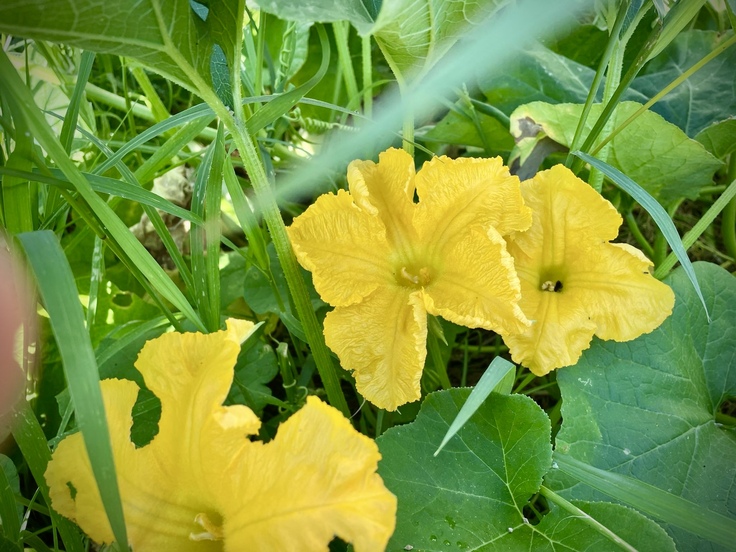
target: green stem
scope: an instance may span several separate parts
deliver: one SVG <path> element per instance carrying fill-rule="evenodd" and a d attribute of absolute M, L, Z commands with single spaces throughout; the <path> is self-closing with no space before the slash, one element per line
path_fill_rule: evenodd
<path fill-rule="evenodd" d="M 382 433 L 383 425 L 383 421 L 386 410 L 378 408 L 377 411 L 376 421 L 375 428 L 375 437 L 378 438 Z"/>
<path fill-rule="evenodd" d="M 362 37 L 362 73 L 363 95 L 363 113 L 368 118 L 372 117 L 373 97 L 372 68 L 372 62 L 371 39 L 370 35 Z"/>
<path fill-rule="evenodd" d="M 279 260 L 288 284 L 298 316 L 301 321 L 320 376 L 330 403 L 348 417 L 350 413 L 340 385 L 338 374 L 324 340 L 322 330 L 311 304 L 307 288 L 291 246 L 281 214 L 261 160 L 254 143 L 245 126 L 239 90 L 234 90 L 235 114 L 229 111 L 203 82 L 199 92 L 205 101 L 210 105 L 232 135 L 255 192 L 258 203 L 270 233 Z"/>
<path fill-rule="evenodd" d="M 724 209 L 721 224 L 721 229 L 722 237 L 727 254 L 736 261 L 736 198 L 732 198 Z M 731 154 L 729 166 L 729 176 L 733 179 L 736 175 L 736 154 Z"/>
<path fill-rule="evenodd" d="M 736 417 L 731 416 L 727 414 L 719 412 L 716 412 L 715 417 L 716 422 L 727 426 L 732 428 L 736 426 Z"/>
<path fill-rule="evenodd" d="M 427 343 L 431 360 L 435 368 L 440 384 L 443 389 L 450 389 L 452 386 L 447 373 L 446 365 L 443 361 L 438 338 L 430 331 L 428 335 Z"/>
<path fill-rule="evenodd" d="M 88 99 L 96 101 L 124 112 L 127 111 L 126 103 L 125 99 L 118 95 L 103 89 L 91 83 L 87 83 L 85 87 L 85 92 Z M 139 103 L 130 103 L 130 108 L 132 115 L 142 120 L 154 123 L 158 122 L 151 109 Z M 209 127 L 205 127 L 197 136 L 211 142 L 216 138 L 216 129 Z"/>
<path fill-rule="evenodd" d="M 595 98 L 599 86 L 610 60 L 614 50 L 619 41 L 619 36 L 625 20 L 625 16 L 629 3 L 627 2 L 622 2 L 614 25 L 611 31 L 607 45 L 596 72 L 587 97 L 571 144 L 570 151 L 574 151 L 578 149 L 589 113 Z M 569 167 L 573 158 L 569 153 L 565 164 Z"/>
<path fill-rule="evenodd" d="M 736 35 L 733 35 L 730 39 L 718 46 L 711 52 L 680 75 L 636 111 L 627 119 L 614 130 L 591 151 L 591 155 L 595 155 L 599 151 L 632 122 L 645 111 L 690 77 L 704 66 L 731 46 L 736 43 Z"/>
<path fill-rule="evenodd" d="M 630 209 L 626 211 L 624 217 L 630 231 L 645 254 L 648 258 L 653 259 L 654 255 L 654 251 L 651 245 L 642 233 L 634 216 Z"/>
<path fill-rule="evenodd" d="M 554 503 L 574 516 L 592 527 L 601 534 L 620 547 L 620 548 L 629 552 L 637 552 L 637 550 L 623 539 L 585 512 L 545 486 L 541 486 L 540 490 L 540 494 L 550 501 Z"/>
<path fill-rule="evenodd" d="M 337 46 L 339 62 L 342 68 L 343 77 L 348 97 L 348 103 L 351 103 L 359 98 L 359 92 L 355 73 L 349 48 L 349 23 L 340 21 L 333 23 L 333 30 Z"/>

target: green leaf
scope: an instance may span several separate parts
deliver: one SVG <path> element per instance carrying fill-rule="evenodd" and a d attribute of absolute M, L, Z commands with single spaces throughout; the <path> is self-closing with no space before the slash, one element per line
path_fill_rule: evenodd
<path fill-rule="evenodd" d="M 493 151 L 509 153 L 515 144 L 506 126 L 502 125 L 496 118 L 476 111 L 480 128 L 476 125 L 471 116 L 455 111 L 451 111 L 426 133 L 417 132 L 417 137 L 426 141 L 469 146 L 481 148 L 485 146 L 484 139 Z"/>
<path fill-rule="evenodd" d="M 256 414 L 260 415 L 266 405 L 274 402 L 271 390 L 267 385 L 277 376 L 279 369 L 276 354 L 271 346 L 258 340 L 255 345 L 240 355 L 235 368 L 235 374 L 232 388 L 228 398 L 229 403 L 245 404 L 250 407 Z"/>
<path fill-rule="evenodd" d="M 210 0 L 202 4 L 185 0 L 123 0 L 111 3 L 94 0 L 36 0 L 22 3 L 3 3 L 0 7 L 0 32 L 24 37 L 63 43 L 96 52 L 109 53 L 132 58 L 189 89 L 197 92 L 206 87 L 222 91 L 224 83 L 222 63 L 229 64 L 235 57 L 243 15 L 243 2 L 228 2 L 224 0 Z M 228 97 L 221 94 L 220 99 L 228 106 Z M 229 67 L 225 73 L 232 74 L 233 68 Z"/>
<path fill-rule="evenodd" d="M 598 469 L 625 475 L 697 504 L 703 509 L 729 517 L 736 527 L 736 506 L 729 490 L 736 486 L 736 441 L 732 428 L 717 422 L 722 403 L 736 395 L 736 310 L 736 281 L 732 275 L 714 264 L 696 263 L 695 268 L 712 320 L 709 325 L 698 298 L 683 271 L 678 270 L 665 280 L 675 290 L 676 302 L 673 313 L 658 329 L 631 342 L 595 341 L 577 365 L 560 370 L 557 376 L 563 399 L 562 413 L 563 423 L 557 438 L 557 451 Z M 703 539 L 673 524 L 665 513 L 650 512 L 651 516 L 671 522 L 663 524 L 681 550 L 723 550 L 732 548 L 712 546 Z M 556 471 L 550 486 L 556 489 L 567 489 L 561 494 L 578 499 L 601 499 L 601 494 Z M 625 501 L 636 508 L 636 496 Z M 710 537 L 718 543 L 718 534 Z"/>
<path fill-rule="evenodd" d="M 717 158 L 722 159 L 727 155 L 736 151 L 736 140 L 733 138 L 736 137 L 736 117 L 732 117 L 723 121 L 714 124 L 698 133 L 694 138 L 699 142 L 711 153 Z"/>
<path fill-rule="evenodd" d="M 7 456 L 0 454 L 0 522 L 1 520 L 0 528 L 1 534 L 12 541 L 17 542 L 19 536 L 22 510 L 17 507 L 15 499 L 15 494 L 20 494 L 20 488 L 18 474 L 15 465 Z"/>
<path fill-rule="evenodd" d="M 369 34 L 374 24 L 381 2 L 374 3 L 373 0 L 344 0 L 338 3 L 331 0 L 255 0 L 262 10 L 275 15 L 284 20 L 304 22 L 325 22 L 348 21 L 353 25 L 363 34 Z"/>
<path fill-rule="evenodd" d="M 484 21 L 510 2 L 506 0 L 487 0 L 480 2 L 469 0 L 394 0 L 383 4 L 375 25 L 370 32 L 375 38 L 388 62 L 395 74 L 411 77 L 427 71 L 466 33 L 474 26 Z"/>
<path fill-rule="evenodd" d="M 595 75 L 594 70 L 554 52 L 541 45 L 534 45 L 524 51 L 519 53 L 497 70 L 479 77 L 479 86 L 489 102 L 508 115 L 521 105 L 537 101 L 542 101 L 554 104 L 561 103 L 584 103 Z"/>
<path fill-rule="evenodd" d="M 62 358 L 66 378 L 78 421 L 104 507 L 117 542 L 127 549 L 127 537 L 110 440 L 100 388 L 97 364 L 85 325 L 85 321 L 71 270 L 55 235 L 48 230 L 18 235 L 34 274 L 44 306 L 49 315 L 56 343 Z"/>
<path fill-rule="evenodd" d="M 645 111 L 623 130 L 613 138 L 607 159 L 608 163 L 632 179 L 653 196 L 665 204 L 684 197 L 696 198 L 702 186 L 711 185 L 714 173 L 722 165 L 701 144 L 689 138 L 677 127 L 651 111 Z M 511 131 L 517 142 L 517 153 L 512 152 L 510 164 L 517 156 L 523 164 L 542 135 L 566 147 L 570 147 L 583 106 L 579 104 L 567 104 L 551 105 L 539 101 L 519 107 L 511 116 Z M 622 102 L 615 113 L 616 127 L 641 106 L 634 102 Z M 584 135 L 588 133 L 601 112 L 601 104 L 595 104 L 586 123 Z"/>
<path fill-rule="evenodd" d="M 411 548 L 424 551 L 461 550 L 620 550 L 612 542 L 577 516 L 551 505 L 551 511 L 535 527 L 526 520 L 523 507 L 540 488 L 543 476 L 551 466 L 550 422 L 542 410 L 529 397 L 518 395 L 497 395 L 480 407 L 475 415 L 447 445 L 437 458 L 433 456 L 436 445 L 468 398 L 469 390 L 454 389 L 431 394 L 427 397 L 415 422 L 387 430 L 377 441 L 383 458 L 379 466 L 379 472 L 388 488 L 398 497 L 397 527 L 387 549 L 396 551 Z M 631 510 L 611 504 L 589 505 L 578 503 L 577 507 L 586 510 L 626 541 L 638 546 L 640 550 L 675 550 L 666 534 L 652 522 Z"/>
<path fill-rule="evenodd" d="M 484 20 L 507 4 L 510 0 L 488 0 L 481 3 L 468 0 L 395 0 L 384 3 L 371 0 L 351 0 L 344 2 L 334 2 L 326 0 L 310 0 L 299 2 L 291 0 L 256 0 L 262 9 L 283 19 L 297 21 L 331 22 L 348 20 L 356 27 L 362 36 L 373 35 L 392 69 L 398 78 L 421 74 L 433 66 L 468 29 Z"/>
<path fill-rule="evenodd" d="M 736 114 L 736 90 L 733 85 L 733 72 L 736 65 L 736 46 L 732 46 L 706 65 L 653 106 L 652 110 L 679 127 L 690 137 L 694 137 L 701 131 L 715 122 Z M 639 92 L 643 98 L 642 104 L 655 95 L 667 85 L 730 37 L 716 31 L 691 30 L 680 34 L 667 49 L 649 63 L 632 83 L 631 90 Z"/>

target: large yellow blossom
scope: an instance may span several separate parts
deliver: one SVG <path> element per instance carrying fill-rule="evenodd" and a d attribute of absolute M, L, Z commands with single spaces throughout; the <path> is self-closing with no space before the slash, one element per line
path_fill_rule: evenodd
<path fill-rule="evenodd" d="M 584 350 L 588 348 L 594 334 L 605 340 L 629 341 L 658 327 L 671 312 L 674 302 L 674 295 L 671 289 L 650 275 L 651 262 L 637 249 L 629 245 L 608 243 L 617 236 L 622 220 L 615 208 L 598 193 L 563 166 L 558 165 L 521 184 L 525 203 L 533 209 L 533 223 L 529 230 L 510 236 L 508 250 L 514 258 L 522 289 L 521 309 L 533 324 L 521 334 L 505 333 L 504 338 L 514 361 L 528 367 L 534 374 L 543 375 L 557 368 L 575 364 Z"/>
<path fill-rule="evenodd" d="M 289 234 L 299 262 L 313 274 L 315 288 L 325 301 L 336 308 L 325 318 L 324 331 L 327 344 L 338 356 L 344 368 L 354 371 L 357 389 L 369 401 L 388 411 L 420 398 L 420 380 L 426 356 L 427 314 L 438 315 L 460 325 L 517 333 L 529 323 L 517 305 L 520 295 L 519 282 L 502 236 L 528 228 L 532 219 L 522 200 L 518 178 L 511 175 L 500 159 L 452 159 L 441 157 L 428 161 L 416 175 L 412 158 L 401 150 L 391 149 L 381 154 L 378 164 L 368 161 L 353 161 L 348 168 L 349 191 L 323 195 L 290 225 Z"/>
<path fill-rule="evenodd" d="M 339 412 L 311 396 L 304 407 L 281 425 L 275 438 L 267 444 L 247 439 L 258 431 L 261 422 L 250 409 L 242 405 L 222 406 L 233 379 L 233 369 L 242 341 L 254 326 L 250 322 L 228 321 L 228 330 L 207 335 L 169 333 L 145 344 L 136 364 L 150 390 L 162 400 L 159 431 L 150 444 L 137 449 L 130 439 L 131 411 L 140 389 L 132 381 L 106 380 L 101 383 L 129 540 L 134 552 L 257 551 L 293 550 L 324 551 L 335 535 L 365 552 L 383 549 L 394 529 L 396 501 L 375 471 L 380 455 L 374 441 L 356 432 Z M 93 540 L 109 544 L 113 539 L 81 435 L 76 433 L 60 442 L 46 471 L 53 509 L 76 521 Z"/>

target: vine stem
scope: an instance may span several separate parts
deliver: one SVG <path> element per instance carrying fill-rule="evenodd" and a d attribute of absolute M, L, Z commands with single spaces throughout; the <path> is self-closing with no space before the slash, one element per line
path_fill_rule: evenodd
<path fill-rule="evenodd" d="M 231 74 L 233 101 L 233 110 L 229 109 L 175 48 L 171 48 L 170 54 L 181 67 L 191 69 L 191 78 L 199 94 L 213 110 L 231 134 L 256 195 L 257 202 L 270 233 L 277 255 L 285 276 L 299 318 L 301 322 L 318 371 L 326 392 L 329 403 L 349 418 L 350 414 L 345 397 L 342 391 L 337 371 L 325 342 L 321 326 L 312 307 L 305 281 L 302 276 L 294 253 L 272 188 L 268 180 L 263 162 L 256 148 L 255 142 L 246 128 L 241 95 L 239 63 L 235 62 Z M 240 52 L 239 42 L 234 51 Z"/>
<path fill-rule="evenodd" d="M 305 282 L 299 271 L 299 266 L 292 249 L 280 211 L 260 158 L 242 120 L 238 120 L 220 103 L 221 108 L 212 106 L 231 133 L 240 153 L 241 158 L 247 171 L 262 213 L 270 233 L 279 260 L 288 284 L 298 316 L 301 321 L 317 367 L 330 403 L 348 417 L 350 416 L 346 400 L 342 391 L 336 369 L 326 345 L 320 325 L 312 308 Z"/>
<path fill-rule="evenodd" d="M 736 34 L 728 40 L 724 42 L 703 58 L 681 74 L 669 84 L 636 111 L 625 121 L 614 130 L 591 151 L 591 155 L 594 155 L 639 116 L 660 100 L 675 88 L 681 84 L 708 63 L 727 49 L 736 43 Z"/>
<path fill-rule="evenodd" d="M 585 512 L 574 505 L 556 493 L 542 485 L 540 489 L 540 494 L 584 522 L 592 527 L 601 534 L 617 545 L 623 550 L 630 552 L 637 552 L 637 550 L 623 539 Z"/>

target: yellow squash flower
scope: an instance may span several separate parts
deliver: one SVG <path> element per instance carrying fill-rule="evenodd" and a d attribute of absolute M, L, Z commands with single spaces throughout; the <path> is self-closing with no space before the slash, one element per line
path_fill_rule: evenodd
<path fill-rule="evenodd" d="M 253 330 L 253 323 L 230 320 L 227 330 L 207 335 L 170 333 L 146 343 L 136 364 L 147 385 L 161 400 L 159 432 L 149 444 L 137 449 L 130 439 L 131 411 L 140 389 L 134 382 L 114 379 L 101 382 L 129 540 L 134 552 L 259 551 L 289 550 L 324 551 L 335 535 L 354 544 L 357 551 L 383 550 L 394 528 L 396 501 L 375 471 L 380 455 L 374 441 L 358 433 L 337 410 L 310 396 L 305 406 L 281 425 L 275 438 L 267 444 L 247 439 L 258 432 L 260 421 L 250 409 L 242 405 L 222 406 L 233 380 L 233 370 L 243 339 Z M 109 544 L 114 538 L 101 502 L 81 433 L 64 438 L 55 451 L 46 473 L 53 508 L 73 520 L 95 541 Z"/>
<path fill-rule="evenodd" d="M 608 243 L 617 236 L 622 220 L 615 208 L 597 192 L 562 165 L 558 165 L 521 184 L 525 203 L 533 209 L 533 223 L 529 230 L 517 233 L 509 238 L 508 249 L 514 259 L 522 290 L 521 308 L 533 324 L 521 334 L 505 333 L 504 338 L 514 361 L 528 367 L 535 374 L 541 376 L 557 368 L 575 364 L 584 350 L 590 346 L 593 334 L 604 340 L 627 341 L 654 330 L 668 317 L 674 304 L 674 294 L 670 288 L 650 275 L 651 262 L 637 249 L 629 245 Z"/>
<path fill-rule="evenodd" d="M 420 380 L 426 356 L 427 314 L 438 315 L 457 324 L 506 332 L 520 332 L 528 323 L 518 305 L 520 294 L 519 282 L 502 236 L 528 228 L 531 222 L 530 210 L 523 204 L 518 178 L 511 175 L 500 159 L 452 159 L 441 157 L 428 161 L 416 175 L 412 158 L 402 150 L 390 149 L 380 155 L 378 164 L 370 161 L 353 161 L 348 168 L 349 193 L 325 194 L 293 222 L 288 232 L 300 264 L 312 273 L 316 290 L 325 301 L 336 308 L 325 317 L 324 332 L 328 346 L 338 355 L 343 367 L 354 372 L 358 391 L 372 403 L 389 411 L 420 398 Z"/>

